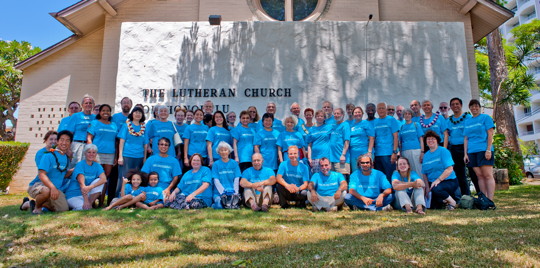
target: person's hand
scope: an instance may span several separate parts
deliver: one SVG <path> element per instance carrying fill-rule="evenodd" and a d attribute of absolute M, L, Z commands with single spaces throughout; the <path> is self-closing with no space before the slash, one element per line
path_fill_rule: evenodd
<path fill-rule="evenodd" d="M 311 194 L 311 198 L 312 202 L 318 202 L 319 200 L 317 193 L 314 191 L 312 191 Z"/>
<path fill-rule="evenodd" d="M 346 158 L 344 155 L 341 155 L 340 158 L 340 162 L 341 164 L 345 164 Z"/>
<path fill-rule="evenodd" d="M 337 200 L 341 198 L 341 191 L 338 190 L 334 195 L 334 199 Z"/>
<path fill-rule="evenodd" d="M 163 195 L 164 199 L 168 199 L 168 197 L 169 197 L 171 193 L 170 194 L 170 189 L 166 188 L 168 189 L 164 189 L 162 193 L 163 193 Z"/>
<path fill-rule="evenodd" d="M 91 190 L 93 188 L 90 186 L 85 186 L 81 187 L 81 193 L 84 195 L 88 194 Z"/>
<path fill-rule="evenodd" d="M 119 157 L 117 161 L 118 165 L 122 165 L 121 166 L 124 164 L 124 160 L 123 157 Z"/>
<path fill-rule="evenodd" d="M 310 157 L 308 160 L 311 168 L 312 166 L 313 168 L 313 161 Z"/>
<path fill-rule="evenodd" d="M 383 205 L 384 198 L 382 194 L 378 196 L 376 200 L 376 206 L 378 207 L 382 207 Z"/>
<path fill-rule="evenodd" d="M 464 156 L 464 163 L 467 164 L 469 163 L 469 158 L 467 153 L 465 153 Z"/>
<path fill-rule="evenodd" d="M 209 166 L 210 168 L 213 164 L 215 162 L 211 159 L 209 159 Z"/>
<path fill-rule="evenodd" d="M 184 164 L 186 167 L 190 167 L 189 163 L 189 159 L 187 158 L 184 159 Z"/>
<path fill-rule="evenodd" d="M 167 200 L 169 203 L 175 200 L 176 195 L 177 194 L 173 192 L 173 194 L 172 192 Z"/>
<path fill-rule="evenodd" d="M 145 201 L 146 199 L 146 194 L 147 193 L 143 192 L 141 194 L 141 202 Z"/>
<path fill-rule="evenodd" d="M 186 202 L 190 202 L 196 197 L 192 194 L 188 195 L 186 198 Z"/>
<path fill-rule="evenodd" d="M 123 183 L 125 184 L 129 183 L 129 181 L 126 177 L 122 177 Z"/>
<path fill-rule="evenodd" d="M 151 155 L 153 151 L 151 147 L 147 147 L 147 151 L 149 155 Z"/>
<path fill-rule="evenodd" d="M 424 186 L 424 184 L 422 180 L 417 180 L 416 179 L 414 188 L 423 188 Z"/>
<path fill-rule="evenodd" d="M 396 163 L 397 159 L 397 154 L 395 153 L 394 152 L 391 156 L 391 162 L 392 164 Z"/>
<path fill-rule="evenodd" d="M 363 201 L 366 206 L 368 206 L 374 203 L 375 201 L 373 199 L 365 197 L 364 196 L 361 200 Z"/>
<path fill-rule="evenodd" d="M 442 180 L 438 179 L 436 179 L 431 185 L 430 189 L 432 189 L 438 185 Z"/>
<path fill-rule="evenodd" d="M 291 193 L 297 193 L 299 191 L 297 186 L 292 184 L 288 184 L 290 185 L 287 185 L 286 189 Z"/>
<path fill-rule="evenodd" d="M 486 160 L 490 160 L 492 156 L 492 152 L 491 151 L 487 151 L 486 150 L 485 155 Z"/>
<path fill-rule="evenodd" d="M 50 198 L 53 200 L 57 200 L 59 196 L 60 193 L 58 189 L 56 188 L 52 188 L 50 191 Z"/>

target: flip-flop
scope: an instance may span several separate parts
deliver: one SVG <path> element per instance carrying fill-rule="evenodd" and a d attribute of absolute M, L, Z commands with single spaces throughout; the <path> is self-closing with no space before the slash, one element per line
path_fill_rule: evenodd
<path fill-rule="evenodd" d="M 32 214 L 42 214 L 40 213 L 34 213 L 35 208 L 36 204 L 35 200 L 31 200 L 30 203 L 30 210 Z"/>
<path fill-rule="evenodd" d="M 22 208 L 25 203 L 29 201 L 30 201 L 28 197 L 24 197 L 21 205 L 20 206 L 20 210 L 22 211 L 25 209 Z"/>

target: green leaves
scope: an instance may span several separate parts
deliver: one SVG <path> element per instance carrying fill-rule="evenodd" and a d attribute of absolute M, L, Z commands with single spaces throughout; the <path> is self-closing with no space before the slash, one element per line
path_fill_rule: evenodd
<path fill-rule="evenodd" d="M 29 143 L 11 142 L 0 142 L 0 190 L 5 190 L 9 185 L 12 179 L 16 172 L 19 168 L 19 164 L 22 160 L 30 144 Z"/>

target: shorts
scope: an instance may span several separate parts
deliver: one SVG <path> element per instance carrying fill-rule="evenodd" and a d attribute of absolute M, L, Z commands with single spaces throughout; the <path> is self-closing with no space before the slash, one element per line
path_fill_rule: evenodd
<path fill-rule="evenodd" d="M 351 168 L 349 163 L 340 164 L 342 163 L 338 162 L 336 163 L 332 163 L 332 170 L 342 174 L 345 175 L 349 175 L 350 173 Z"/>
<path fill-rule="evenodd" d="M 66 198 L 63 192 L 59 190 L 59 197 L 55 200 L 54 200 L 50 198 L 42 205 L 49 208 L 56 212 L 68 211 L 69 209 L 68 204 L 66 200 Z M 35 184 L 29 187 L 27 191 L 31 198 L 35 199 L 37 195 L 41 193 L 43 189 L 50 189 L 42 183 L 40 182 L 36 182 Z"/>
<path fill-rule="evenodd" d="M 99 157 L 99 163 L 103 165 L 113 165 L 114 163 L 115 158 L 115 154 L 112 154 L 98 153 Z"/>
<path fill-rule="evenodd" d="M 468 162 L 467 166 L 470 167 L 493 166 L 494 164 L 494 153 L 495 152 L 491 151 L 492 156 L 490 160 L 485 159 L 485 151 L 480 151 L 482 152 L 469 153 L 468 155 L 469 159 L 469 164 Z"/>

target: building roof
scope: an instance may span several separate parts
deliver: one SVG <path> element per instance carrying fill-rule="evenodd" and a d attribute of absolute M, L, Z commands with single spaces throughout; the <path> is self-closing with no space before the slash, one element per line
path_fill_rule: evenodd
<path fill-rule="evenodd" d="M 115 7 L 127 0 L 82 0 L 62 10 L 49 14 L 52 16 L 75 34 L 45 49 L 33 56 L 16 64 L 16 68 L 23 70 L 75 42 L 82 37 L 104 26 L 106 15 L 114 16 L 118 15 Z M 449 0 L 461 6 L 459 12 L 464 15 L 470 12 L 472 26 L 473 38 L 474 43 L 478 41 L 508 20 L 513 17 L 514 13 L 507 9 L 490 0 Z"/>

